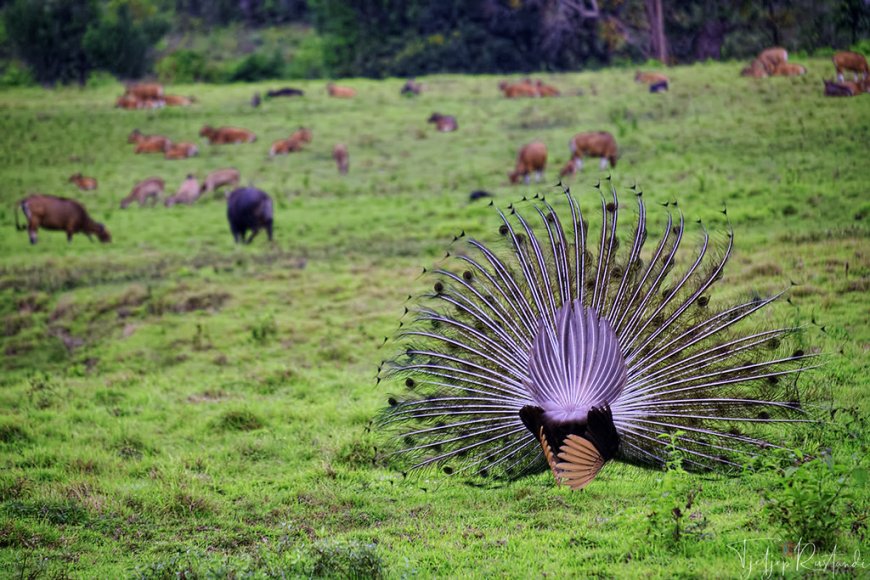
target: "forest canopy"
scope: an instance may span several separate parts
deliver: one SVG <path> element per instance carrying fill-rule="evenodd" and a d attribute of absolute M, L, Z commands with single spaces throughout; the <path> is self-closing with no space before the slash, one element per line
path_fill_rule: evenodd
<path fill-rule="evenodd" d="M 772 44 L 808 53 L 866 45 L 870 29 L 870 2 L 863 0 L 782 0 L 721 2 L 711 0 L 420 0 L 0 0 L 0 84 L 84 82 L 99 70 L 124 80 L 156 75 L 164 80 L 229 82 L 281 78 L 409 76 L 440 72 L 497 73 L 577 70 L 656 59 L 670 64 L 709 59 L 743 59 Z M 220 62 L 211 51 L 196 47 L 193 39 L 222 30 L 235 37 L 254 39 L 238 42 L 232 57 Z M 263 42 L 259 29 L 293 26 L 294 34 L 273 34 L 271 43 Z"/>

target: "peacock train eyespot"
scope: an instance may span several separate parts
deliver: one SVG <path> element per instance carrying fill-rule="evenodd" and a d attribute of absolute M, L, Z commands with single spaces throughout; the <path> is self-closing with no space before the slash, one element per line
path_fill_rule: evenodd
<path fill-rule="evenodd" d="M 511 245 L 457 237 L 451 252 L 469 268 L 449 275 L 456 282 L 446 294 L 444 281 L 434 281 L 435 292 L 418 298 L 415 321 L 400 328 L 405 354 L 384 365 L 384 377 L 400 380 L 415 398 L 401 403 L 390 397 L 378 423 L 394 437 L 393 459 L 404 469 L 438 468 L 444 473 L 510 480 L 548 470 L 557 483 L 577 490 L 590 484 L 611 460 L 661 470 L 676 449 L 687 471 L 737 471 L 746 460 L 787 444 L 787 432 L 801 423 L 817 423 L 804 389 L 813 356 L 787 345 L 797 329 L 769 326 L 775 315 L 756 316 L 779 298 L 757 296 L 708 309 L 710 298 L 723 276 L 735 246 L 735 235 L 709 235 L 706 227 L 684 217 L 674 203 L 653 206 L 664 226 L 650 231 L 644 197 L 634 196 L 637 211 L 623 210 L 613 189 L 603 203 L 593 204 L 598 232 L 590 232 L 588 216 L 569 191 L 560 200 L 528 200 L 537 207 L 509 207 L 497 213 L 503 221 L 497 233 L 512 240 Z"/>

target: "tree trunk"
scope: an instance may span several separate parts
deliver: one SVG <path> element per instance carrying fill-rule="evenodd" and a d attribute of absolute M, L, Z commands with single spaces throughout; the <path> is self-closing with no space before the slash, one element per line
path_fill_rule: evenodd
<path fill-rule="evenodd" d="M 663 63 L 667 63 L 667 48 L 666 39 L 664 31 L 664 21 L 662 5 L 662 0 L 646 0 L 645 6 L 650 30 L 650 56 L 657 59 Z"/>

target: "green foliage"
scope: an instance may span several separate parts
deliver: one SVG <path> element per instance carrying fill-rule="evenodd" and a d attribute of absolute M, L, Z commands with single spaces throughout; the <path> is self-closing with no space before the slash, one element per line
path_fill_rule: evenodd
<path fill-rule="evenodd" d="M 305 38 L 292 58 L 287 67 L 287 74 L 289 78 L 302 79 L 306 79 L 323 78 L 327 76 L 327 69 L 323 39 L 319 35 L 312 33 Z"/>
<path fill-rule="evenodd" d="M 156 73 L 161 81 L 167 83 L 187 83 L 214 80 L 218 80 L 208 65 L 205 55 L 191 50 L 178 50 L 158 61 L 155 68 Z"/>
<path fill-rule="evenodd" d="M 150 50 L 153 45 L 168 29 L 168 23 L 159 19 L 150 19 L 138 24 L 134 21 L 128 4 L 119 4 L 114 12 L 105 11 L 102 18 L 95 24 L 89 27 L 83 39 L 83 48 L 94 67 L 108 71 L 122 78 L 139 78 L 150 68 Z"/>
<path fill-rule="evenodd" d="M 0 87 L 18 87 L 31 86 L 34 82 L 34 77 L 28 69 L 17 62 L 12 61 L 6 64 L 0 75 Z"/>
<path fill-rule="evenodd" d="M 36 80 L 41 83 L 67 82 L 76 81 L 83 84 L 91 67 L 82 45 L 88 26 L 97 20 L 99 15 L 96 0 L 17 0 L 6 9 L 4 14 L 5 26 L 10 40 L 23 60 L 28 63 Z"/>
<path fill-rule="evenodd" d="M 276 51 L 269 56 L 259 53 L 254 53 L 246 57 L 240 62 L 236 66 L 229 76 L 230 82 L 255 82 L 261 80 L 283 78 L 285 75 L 285 64 L 280 52 Z"/>
<path fill-rule="evenodd" d="M 312 574 L 316 577 L 364 579 L 376 579 L 384 576 L 383 565 L 374 544 L 359 542 L 339 542 L 326 540 L 319 542 L 313 546 L 313 560 Z"/>

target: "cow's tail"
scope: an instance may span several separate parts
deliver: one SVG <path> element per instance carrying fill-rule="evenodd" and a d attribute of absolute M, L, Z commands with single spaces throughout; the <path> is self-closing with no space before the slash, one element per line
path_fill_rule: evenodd
<path fill-rule="evenodd" d="M 19 218 L 19 208 L 29 221 L 28 210 L 26 204 L 26 200 L 22 200 L 18 203 L 14 212 L 15 216 L 15 224 L 16 230 L 20 231 L 26 229 L 26 226 L 20 225 Z"/>

